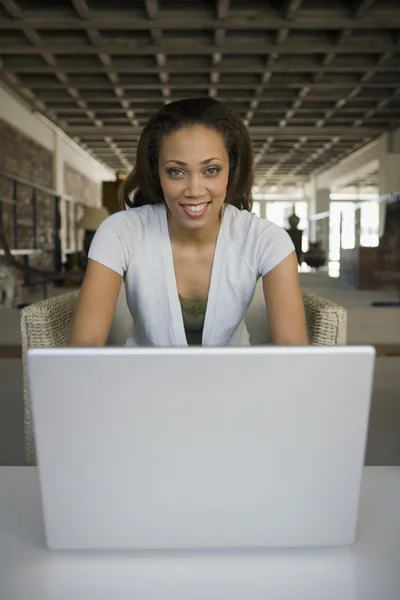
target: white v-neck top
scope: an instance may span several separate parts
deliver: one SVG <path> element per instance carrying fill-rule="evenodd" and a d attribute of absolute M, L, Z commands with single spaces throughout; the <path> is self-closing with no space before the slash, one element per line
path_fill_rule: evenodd
<path fill-rule="evenodd" d="M 116 213 L 106 219 L 97 230 L 89 251 L 89 258 L 109 267 L 124 277 L 128 306 L 133 319 L 131 333 L 126 345 L 155 346 L 187 346 L 182 313 L 176 283 L 172 251 L 168 228 L 166 207 L 163 203 L 126 210 Z M 202 346 L 249 345 L 249 336 L 243 320 L 254 294 L 257 280 L 264 276 L 295 249 L 287 232 L 278 226 L 247 211 L 241 211 L 231 205 L 227 205 L 224 211 L 215 250 L 202 341 Z"/>

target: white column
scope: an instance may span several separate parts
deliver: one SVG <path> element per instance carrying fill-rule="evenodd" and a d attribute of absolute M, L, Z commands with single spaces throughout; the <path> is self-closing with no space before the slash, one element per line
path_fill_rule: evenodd
<path fill-rule="evenodd" d="M 330 190 L 327 188 L 318 189 L 316 185 L 316 180 L 313 178 L 311 190 L 311 195 L 309 198 L 309 214 L 310 216 L 328 212 L 329 214 L 330 204 Z M 309 233 L 311 242 L 319 241 L 324 249 L 329 253 L 329 217 L 315 221 L 311 221 L 310 231 Z"/>
<path fill-rule="evenodd" d="M 326 250 L 328 257 L 329 255 L 329 234 L 330 216 L 317 221 L 316 236 L 316 241 L 321 241 L 322 248 Z M 316 199 L 316 205 L 317 213 L 329 213 L 330 207 L 330 190 L 325 188 L 323 189 L 317 190 Z"/>
<path fill-rule="evenodd" d="M 379 190 L 379 196 L 395 193 L 400 191 L 400 152 L 384 152 L 381 156 L 379 166 L 378 180 Z M 386 202 L 381 202 L 379 207 L 380 211 L 379 217 L 380 223 L 380 229 L 379 233 L 380 237 L 383 235 L 385 222 L 386 210 Z"/>
<path fill-rule="evenodd" d="M 355 209 L 355 246 L 356 248 L 360 247 L 361 243 L 361 209 L 360 207 Z"/>
<path fill-rule="evenodd" d="M 260 218 L 266 218 L 266 201 L 261 200 L 260 203 Z"/>
<path fill-rule="evenodd" d="M 329 211 L 330 199 L 330 190 L 326 188 L 322 189 L 317 189 L 316 192 L 315 196 L 316 202 L 316 213 L 320 213 Z"/>
<path fill-rule="evenodd" d="M 61 148 L 61 140 L 57 133 L 53 130 L 53 187 L 56 192 L 61 195 L 64 193 L 64 167 Z"/>
<path fill-rule="evenodd" d="M 386 153 L 380 161 L 378 181 L 380 195 L 388 194 L 400 191 L 400 153 Z"/>

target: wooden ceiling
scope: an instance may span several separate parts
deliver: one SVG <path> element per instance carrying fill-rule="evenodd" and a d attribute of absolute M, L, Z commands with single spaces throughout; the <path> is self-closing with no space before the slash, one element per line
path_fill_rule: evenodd
<path fill-rule="evenodd" d="M 0 79 L 103 163 L 117 172 L 125 172 L 131 168 L 140 131 L 149 116 L 166 102 L 185 97 L 209 95 L 232 104 L 248 126 L 255 148 L 256 182 L 260 188 L 301 183 L 313 172 L 326 168 L 384 132 L 400 124 L 400 0 L 46 0 L 0 0 Z"/>

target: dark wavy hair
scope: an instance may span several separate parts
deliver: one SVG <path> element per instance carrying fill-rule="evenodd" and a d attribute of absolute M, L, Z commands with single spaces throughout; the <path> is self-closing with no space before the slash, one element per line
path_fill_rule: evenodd
<path fill-rule="evenodd" d="M 158 160 L 161 143 L 169 135 L 183 128 L 189 128 L 196 125 L 202 125 L 220 134 L 224 139 L 229 158 L 229 175 L 225 202 L 234 205 L 239 209 L 251 211 L 252 205 L 251 191 L 253 183 L 253 154 L 251 141 L 248 132 L 241 119 L 230 107 L 212 98 L 200 98 L 186 99 L 170 103 L 161 108 L 145 125 L 139 140 L 134 168 L 119 188 L 119 200 L 122 209 L 165 202 L 160 182 Z"/>

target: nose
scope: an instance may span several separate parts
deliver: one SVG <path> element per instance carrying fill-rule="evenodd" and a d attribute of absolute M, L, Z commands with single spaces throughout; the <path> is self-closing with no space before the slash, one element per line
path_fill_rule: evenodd
<path fill-rule="evenodd" d="M 199 198 L 205 195 L 205 189 L 202 180 L 201 176 L 197 175 L 193 175 L 189 177 L 189 178 L 187 187 L 185 191 L 185 196 L 189 198 Z"/>

